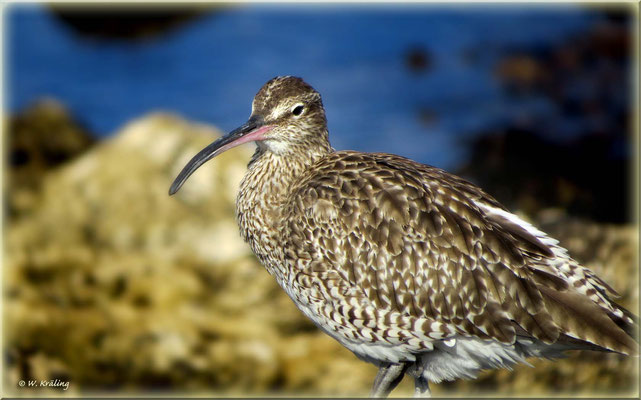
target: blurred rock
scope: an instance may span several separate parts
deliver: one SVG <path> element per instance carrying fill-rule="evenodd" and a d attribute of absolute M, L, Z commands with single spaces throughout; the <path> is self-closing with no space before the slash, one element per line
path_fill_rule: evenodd
<path fill-rule="evenodd" d="M 428 50 L 421 46 L 415 46 L 410 48 L 406 51 L 405 58 L 406 67 L 413 73 L 424 73 L 429 71 L 432 66 L 432 58 Z"/>
<path fill-rule="evenodd" d="M 9 119 L 7 144 L 6 163 L 7 185 L 5 189 L 5 200 L 6 214 L 11 218 L 17 217 L 35 207 L 38 197 L 42 178 L 50 170 L 81 154 L 93 145 L 95 141 L 91 135 L 76 121 L 72 117 L 67 109 L 63 105 L 52 99 L 43 99 L 27 108 Z"/>
<path fill-rule="evenodd" d="M 456 171 L 481 187 L 509 208 L 533 215 L 546 208 L 558 206 L 563 208 L 573 215 L 586 217 L 597 221 L 622 223 L 631 220 L 629 200 L 630 170 L 627 159 L 619 154 L 621 137 L 618 133 L 606 134 L 587 134 L 561 142 L 546 137 L 535 131 L 512 126 L 497 131 L 488 131 L 477 136 L 470 142 L 471 152 L 466 163 Z"/>
<path fill-rule="evenodd" d="M 504 82 L 509 89 L 514 91 L 523 90 L 530 90 L 541 82 L 545 77 L 545 72 L 543 67 L 540 62 L 530 55 L 522 54 L 518 54 L 506 58 L 500 61 L 496 69 L 496 73 Z"/>
<path fill-rule="evenodd" d="M 492 127 L 468 136 L 477 138 L 470 145 L 472 155 L 469 163 L 457 172 L 465 175 L 512 208 L 518 208 L 531 215 L 547 207 L 556 206 L 566 207 L 571 214 L 601 221 L 619 223 L 630 221 L 629 207 L 630 165 L 634 152 L 634 130 L 631 124 L 637 111 L 631 108 L 631 91 L 635 84 L 631 74 L 633 27 L 632 14 L 623 7 L 613 7 L 598 18 L 590 29 L 555 45 L 533 45 L 507 49 L 495 72 L 508 97 L 509 114 Z"/>
<path fill-rule="evenodd" d="M 418 113 L 420 118 L 418 118 L 422 125 L 429 127 L 433 126 L 439 122 L 439 116 L 438 112 L 432 109 L 425 107 L 421 107 Z"/>
<path fill-rule="evenodd" d="M 42 200 L 32 213 L 9 224 L 5 239 L 4 290 L 5 387 L 31 397 L 35 392 L 16 388 L 17 379 L 65 379 L 71 382 L 65 396 L 83 396 L 99 393 L 145 393 L 159 390 L 210 395 L 357 396 L 367 394 L 376 371 L 309 323 L 241 241 L 234 222 L 234 198 L 252 149 L 248 147 L 231 150 L 197 171 L 176 196 L 168 197 L 168 187 L 187 160 L 220 133 L 210 127 L 192 124 L 173 116 L 157 114 L 134 121 L 113 137 L 71 162 L 48 173 L 43 181 Z M 628 394 L 637 360 L 614 355 L 580 354 L 560 363 L 536 362 L 538 369 L 518 368 L 517 373 L 489 372 L 478 382 L 434 385 L 434 395 L 476 393 L 479 388 L 502 395 L 612 392 Z M 630 258 L 638 238 L 632 228 L 611 226 L 606 229 L 614 239 L 606 252 L 584 253 L 599 260 L 593 265 L 596 272 L 615 279 L 614 285 L 625 297 L 621 301 L 633 309 L 636 279 L 620 280 L 636 267 Z M 394 395 L 412 395 L 412 382 L 407 378 Z M 567 232 L 569 245 L 584 234 L 579 228 Z M 590 224 L 594 232 L 600 232 L 600 225 Z M 47 394 L 63 394 L 52 389 Z M 590 234 L 595 243 L 603 242 Z"/>
<path fill-rule="evenodd" d="M 71 383 L 67 394 L 109 390 L 196 390 L 219 394 L 281 392 L 359 394 L 372 378 L 369 368 L 315 328 L 298 310 L 257 261 L 239 236 L 234 217 L 234 205 L 237 188 L 251 154 L 250 148 L 234 149 L 197 171 L 176 196 L 168 197 L 169 184 L 188 160 L 220 133 L 212 128 L 188 123 L 168 115 L 153 115 L 130 123 L 118 134 L 77 159 L 48 174 L 42 185 L 41 201 L 33 212 L 9 225 L 6 238 L 5 289 L 7 364 L 11 376 L 23 379 L 48 379 L 52 376 L 67 376 Z M 358 382 L 362 384 L 344 388 L 326 383 L 340 371 L 354 371 L 337 382 Z"/>
<path fill-rule="evenodd" d="M 67 4 L 59 4 L 49 5 L 50 11 L 63 23 L 78 33 L 84 36 L 117 39 L 147 39 L 156 37 L 179 27 L 192 20 L 205 14 L 210 13 L 226 5 L 220 3 L 195 5 L 191 4 L 155 4 L 151 5 L 122 3 L 118 4 L 108 4 L 97 5 Z"/>
<path fill-rule="evenodd" d="M 523 47 L 508 49 L 503 59 L 499 61 L 495 69 L 495 74 L 501 83 L 508 89 L 538 92 L 559 99 L 582 96 L 587 100 L 603 100 L 599 96 L 610 97 L 619 96 L 615 93 L 608 93 L 607 85 L 627 78 L 627 71 L 620 71 L 629 65 L 631 51 L 632 29 L 628 12 L 619 13 L 620 18 L 604 18 L 595 23 L 588 32 L 583 32 L 555 46 L 541 46 Z M 617 76 L 615 71 L 624 72 Z"/>

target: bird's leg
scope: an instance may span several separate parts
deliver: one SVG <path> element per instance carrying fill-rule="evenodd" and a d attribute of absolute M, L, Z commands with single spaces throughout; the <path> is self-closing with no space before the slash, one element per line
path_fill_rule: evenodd
<path fill-rule="evenodd" d="M 407 365 L 403 363 L 397 364 L 391 363 L 384 366 L 380 367 L 376 377 L 374 383 L 371 393 L 371 397 L 387 397 L 392 390 L 399 384 L 403 377 L 404 373 L 407 368 Z"/>
<path fill-rule="evenodd" d="M 431 391 L 429 387 L 429 383 L 427 379 L 422 376 L 418 376 L 420 377 L 415 377 L 415 388 L 414 397 L 417 398 L 427 398 L 431 397 Z"/>

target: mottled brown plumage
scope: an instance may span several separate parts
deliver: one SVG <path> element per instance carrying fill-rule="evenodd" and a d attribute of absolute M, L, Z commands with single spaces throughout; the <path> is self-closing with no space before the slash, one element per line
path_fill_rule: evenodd
<path fill-rule="evenodd" d="M 237 216 L 242 236 L 268 270 L 298 306 L 318 326 L 362 358 L 381 367 L 372 394 L 385 396 L 406 372 L 416 379 L 417 395 L 429 394 L 428 382 L 473 377 L 483 368 L 508 367 L 528 356 L 554 357 L 569 349 L 589 349 L 635 354 L 639 351 L 633 336 L 637 326 L 633 316 L 610 299 L 617 294 L 591 271 L 575 262 L 555 241 L 503 208 L 497 201 L 472 184 L 442 170 L 390 154 L 334 151 L 329 144 L 324 111 L 319 93 L 297 77 L 278 77 L 268 82 L 255 97 L 249 122 L 205 149 L 190 162 L 176 180 L 169 193 L 174 193 L 197 167 L 220 152 L 246 141 L 255 140 L 258 147 L 250 162 L 237 199 Z"/>

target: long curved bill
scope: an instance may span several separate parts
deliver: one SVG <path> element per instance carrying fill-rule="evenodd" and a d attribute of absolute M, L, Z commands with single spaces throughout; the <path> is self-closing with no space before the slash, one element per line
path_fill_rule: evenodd
<path fill-rule="evenodd" d="M 169 189 L 169 195 L 175 194 L 182 186 L 189 177 L 202 165 L 209 160 L 222 153 L 236 146 L 252 141 L 264 140 L 263 134 L 272 129 L 270 125 L 265 125 L 262 118 L 255 116 L 251 116 L 249 120 L 244 124 L 226 135 L 218 139 L 206 147 L 197 154 L 189 161 L 176 178 Z"/>

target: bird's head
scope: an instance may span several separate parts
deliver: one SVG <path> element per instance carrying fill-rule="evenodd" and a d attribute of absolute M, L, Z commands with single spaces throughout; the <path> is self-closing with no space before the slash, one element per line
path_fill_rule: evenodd
<path fill-rule="evenodd" d="M 210 144 L 190 160 L 174 181 L 169 191 L 170 195 L 176 193 L 193 172 L 207 161 L 229 149 L 254 140 L 262 150 L 286 157 L 291 154 L 304 154 L 318 150 L 325 151 L 330 150 L 325 114 L 320 94 L 300 78 L 289 76 L 273 78 L 264 85 L 255 96 L 252 105 L 252 112 L 246 123 Z"/>

